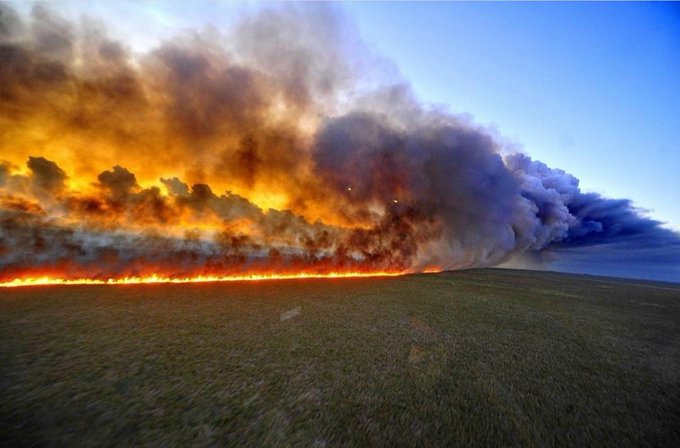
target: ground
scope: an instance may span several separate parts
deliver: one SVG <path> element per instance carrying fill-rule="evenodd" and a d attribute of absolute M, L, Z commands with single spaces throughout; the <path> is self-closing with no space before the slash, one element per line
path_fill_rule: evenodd
<path fill-rule="evenodd" d="M 0 446 L 73 446 L 368 446 L 515 445 L 528 446 L 637 445 L 680 446 L 680 285 L 536 272 L 501 270 L 474 270 L 389 278 L 273 281 L 241 283 L 162 285 L 40 287 L 0 289 Z"/>

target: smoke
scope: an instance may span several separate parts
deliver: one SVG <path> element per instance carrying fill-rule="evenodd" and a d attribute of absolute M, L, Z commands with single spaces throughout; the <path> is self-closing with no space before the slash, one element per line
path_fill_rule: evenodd
<path fill-rule="evenodd" d="M 219 275 L 254 272 L 415 271 L 431 268 L 452 269 L 528 262 L 574 270 L 596 259 L 669 267 L 656 277 L 679 279 L 680 236 L 647 217 L 628 200 L 614 200 L 581 191 L 577 178 L 520 154 L 506 154 L 499 138 L 470 121 L 419 103 L 403 80 L 376 85 L 369 54 L 338 11 L 328 5 L 274 7 L 246 17 L 225 35 L 214 29 L 182 33 L 141 55 L 108 35 L 104 25 L 91 18 L 72 23 L 45 5 L 36 5 L 27 19 L 0 3 L 0 153 L 0 277 L 0 281 L 45 274 L 65 278 L 106 278 L 155 274 L 168 276 Z"/>

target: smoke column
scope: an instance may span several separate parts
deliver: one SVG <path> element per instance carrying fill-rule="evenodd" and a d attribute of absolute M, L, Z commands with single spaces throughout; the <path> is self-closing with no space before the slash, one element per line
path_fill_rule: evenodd
<path fill-rule="evenodd" d="M 409 272 L 501 265 L 527 265 L 577 271 L 598 263 L 606 273 L 627 275 L 626 267 L 645 266 L 644 277 L 680 280 L 680 237 L 625 201 L 582 192 L 575 177 L 518 153 L 508 153 L 498 137 L 470 121 L 420 103 L 403 80 L 376 79 L 370 56 L 346 30 L 352 29 L 332 7 L 312 5 L 268 9 L 246 17 L 226 34 L 211 30 L 184 32 L 143 54 L 131 51 L 125 42 L 110 38 L 100 20 L 68 21 L 51 7 L 37 4 L 27 18 L 0 3 L 0 282 L 43 276 L 65 279 L 89 278 L 102 279 L 155 275 L 174 278 L 203 275 L 239 275 L 251 273 Z"/>

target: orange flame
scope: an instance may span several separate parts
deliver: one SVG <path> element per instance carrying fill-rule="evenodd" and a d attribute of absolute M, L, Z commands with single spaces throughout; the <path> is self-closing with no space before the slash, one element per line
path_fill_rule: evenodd
<path fill-rule="evenodd" d="M 19 278 L 4 282 L 0 282 L 0 287 L 44 286 L 49 285 L 118 285 L 172 283 L 197 283 L 220 282 L 255 281 L 278 280 L 307 279 L 358 278 L 379 277 L 393 277 L 403 275 L 407 272 L 330 272 L 328 273 L 257 274 L 226 276 L 200 276 L 179 278 L 165 277 L 154 274 L 141 277 L 132 277 L 101 279 L 65 279 L 46 276 L 30 278 Z"/>

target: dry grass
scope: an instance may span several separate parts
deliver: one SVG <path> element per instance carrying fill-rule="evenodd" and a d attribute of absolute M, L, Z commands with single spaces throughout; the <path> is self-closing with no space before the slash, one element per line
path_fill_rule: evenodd
<path fill-rule="evenodd" d="M 499 270 L 470 271 L 380 279 L 313 280 L 252 283 L 74 287 L 40 287 L 0 291 L 0 445 L 70 446 L 180 446 L 247 445 L 253 446 L 480 445 L 658 445 L 680 445 L 680 286 L 554 274 Z"/>

